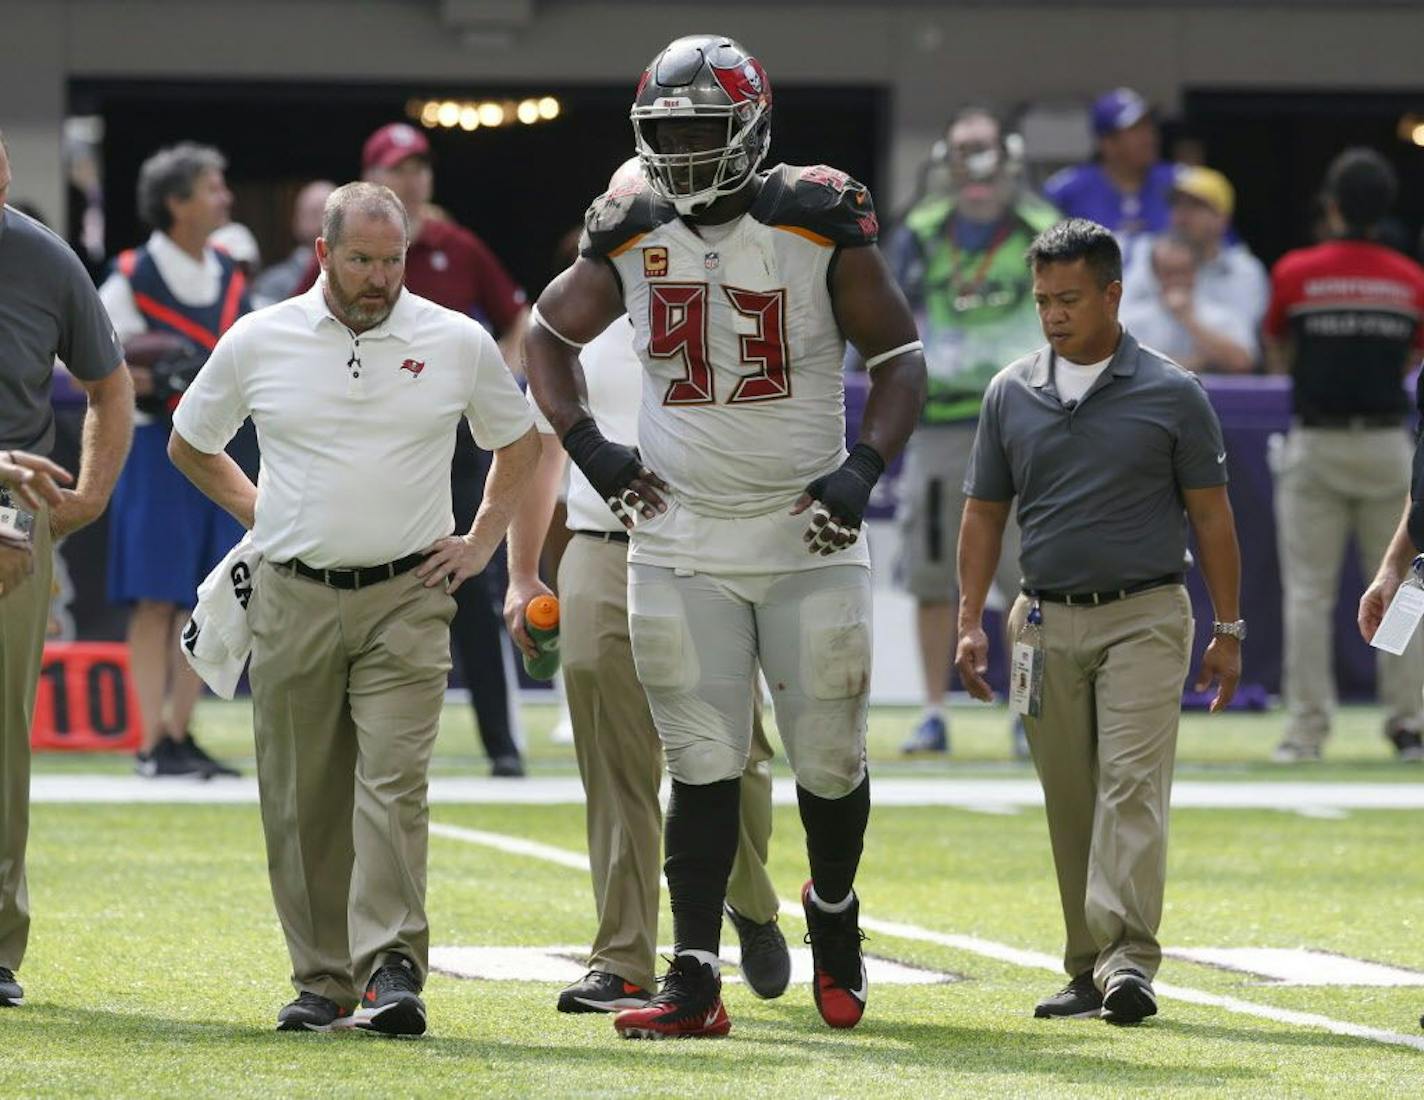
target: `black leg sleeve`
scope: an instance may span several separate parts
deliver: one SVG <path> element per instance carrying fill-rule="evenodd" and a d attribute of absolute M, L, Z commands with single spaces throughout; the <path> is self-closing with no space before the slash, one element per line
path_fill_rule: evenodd
<path fill-rule="evenodd" d="M 692 785 L 673 780 L 665 830 L 665 872 L 668 882 L 674 925 L 675 952 L 693 949 L 714 952 L 719 951 L 723 903 L 739 839 L 740 777 L 704 785 Z"/>
<path fill-rule="evenodd" d="M 870 807 L 870 785 L 868 773 L 860 785 L 850 794 L 838 799 L 821 799 L 798 784 L 796 788 L 800 813 L 806 835 L 811 876 L 816 894 L 822 901 L 833 904 L 846 898 L 852 889 L 861 856 Z"/>

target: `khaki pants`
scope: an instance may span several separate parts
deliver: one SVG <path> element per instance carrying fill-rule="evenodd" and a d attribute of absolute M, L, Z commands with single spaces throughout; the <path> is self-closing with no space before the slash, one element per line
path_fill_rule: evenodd
<path fill-rule="evenodd" d="M 897 485 L 898 500 L 896 513 L 901 540 L 899 557 L 895 564 L 895 579 L 921 604 L 958 604 L 957 547 L 965 498 L 963 483 L 970 463 L 977 426 L 976 421 L 959 424 L 920 426 L 906 446 L 904 468 Z M 1004 526 L 1003 539 L 994 579 L 1007 609 L 1020 590 L 1020 530 L 1012 512 Z"/>
<path fill-rule="evenodd" d="M 1275 463 L 1277 478 L 1276 509 L 1284 604 L 1284 660 L 1283 695 L 1288 711 L 1286 741 L 1317 750 L 1329 734 L 1336 696 L 1333 662 L 1333 621 L 1343 559 L 1351 534 L 1358 544 L 1366 577 L 1371 576 L 1395 531 L 1409 487 L 1412 452 L 1406 433 L 1398 429 L 1315 429 L 1296 426 L 1287 437 Z M 1424 640 L 1417 632 L 1402 656 L 1378 654 L 1378 695 L 1394 719 L 1416 724 L 1421 720 L 1421 690 L 1424 686 Z"/>
<path fill-rule="evenodd" d="M 25 952 L 30 924 L 25 862 L 29 823 L 30 733 L 51 600 L 53 561 L 47 510 L 36 515 L 33 547 L 34 571 L 27 579 L 0 597 L 0 967 L 18 971 Z"/>
<path fill-rule="evenodd" d="M 598 924 L 588 965 L 651 990 L 655 982 L 662 820 L 659 793 L 664 755 L 644 691 L 635 674 L 628 624 L 626 544 L 576 534 L 565 551 L 559 570 L 562 663 L 578 762 L 586 796 L 586 827 Z M 757 707 L 750 758 L 741 779 L 741 840 L 727 891 L 729 904 L 758 923 L 770 920 L 778 910 L 778 899 L 765 867 L 771 828 L 771 751 Z"/>
<path fill-rule="evenodd" d="M 428 810 L 427 776 L 450 666 L 448 626 L 456 603 L 441 587 L 426 588 L 413 571 L 357 591 L 338 591 L 264 562 L 258 570 L 248 614 L 253 633 L 251 679 L 260 799 L 273 896 L 292 962 L 294 986 L 351 1007 L 374 971 L 396 953 L 411 959 L 423 980 L 427 970 L 429 934 L 425 908 Z"/>
<path fill-rule="evenodd" d="M 1186 589 L 1173 584 L 1097 607 L 1042 603 L 1045 663 L 1041 717 L 1024 719 L 1031 751 L 1044 790 L 1047 819 L 1066 930 L 1065 969 L 1072 977 L 1091 969 L 1099 988 L 1116 969 L 1133 968 L 1152 978 L 1162 957 L 1157 939 L 1164 894 L 1168 812 L 1182 691 L 1188 669 L 1194 624 Z M 1010 637 L 1016 637 L 1031 604 L 1021 595 L 1009 618 Z"/>

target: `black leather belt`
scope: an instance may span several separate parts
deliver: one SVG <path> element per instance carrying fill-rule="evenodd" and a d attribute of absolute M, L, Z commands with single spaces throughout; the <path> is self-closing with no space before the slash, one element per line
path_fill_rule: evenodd
<path fill-rule="evenodd" d="M 580 529 L 573 531 L 573 534 L 606 542 L 617 542 L 625 544 L 630 543 L 630 535 L 625 531 L 596 531 Z"/>
<path fill-rule="evenodd" d="M 425 560 L 426 554 L 415 553 L 392 562 L 374 566 L 350 569 L 341 568 L 329 569 L 314 568 L 296 558 L 284 563 L 274 563 L 279 568 L 287 569 L 304 578 L 322 583 L 330 587 L 345 590 L 358 590 L 393 578 L 409 571 Z"/>
<path fill-rule="evenodd" d="M 1311 428 L 1342 429 L 1381 428 L 1402 428 L 1404 418 L 1398 414 L 1328 415 L 1312 413 L 1301 413 L 1298 419 L 1301 426 Z"/>
<path fill-rule="evenodd" d="M 1069 593 L 1023 588 L 1024 594 L 1045 602 L 1066 604 L 1071 606 L 1086 605 L 1100 605 L 1114 602 L 1122 598 L 1157 588 L 1184 583 L 1184 574 L 1171 574 L 1141 582 L 1121 589 L 1082 593 Z"/>

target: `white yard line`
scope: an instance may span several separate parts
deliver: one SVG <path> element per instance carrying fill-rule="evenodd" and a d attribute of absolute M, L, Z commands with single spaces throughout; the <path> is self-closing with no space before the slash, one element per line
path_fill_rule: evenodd
<path fill-rule="evenodd" d="M 1334 1034 L 1424 1051 L 1424 1036 L 1412 1036 L 1364 1026 L 1313 1013 L 1284 1009 L 1169 983 L 1153 983 L 1159 996 L 1295 1026 L 1320 1029 Z M 1061 959 L 1044 953 L 1019 948 L 978 937 L 938 932 L 907 923 L 881 920 L 863 915 L 859 921 L 865 931 L 902 939 L 930 943 L 1026 968 L 1062 973 Z M 579 853 L 509 835 L 434 823 L 429 828 L 436 835 L 492 848 L 503 852 L 545 860 L 573 869 L 588 870 L 588 858 Z M 780 911 L 787 916 L 805 919 L 800 903 L 780 898 Z"/>
<path fill-rule="evenodd" d="M 1352 810 L 1424 810 L 1424 783 L 1245 782 L 1186 780 L 1174 784 L 1172 803 L 1176 809 L 1272 809 L 1331 819 Z M 37 803 L 256 803 L 258 789 L 254 778 L 202 780 L 188 778 L 146 779 L 138 776 L 52 773 L 33 776 L 30 798 Z M 1035 779 L 907 778 L 872 779 L 872 802 L 878 806 L 947 806 L 993 815 L 1042 806 L 1042 791 Z M 438 777 L 431 780 L 430 799 L 434 804 L 513 804 L 536 805 L 583 804 L 584 794 L 577 776 L 513 779 Z M 774 782 L 773 799 L 777 805 L 796 805 L 794 781 L 784 776 Z"/>

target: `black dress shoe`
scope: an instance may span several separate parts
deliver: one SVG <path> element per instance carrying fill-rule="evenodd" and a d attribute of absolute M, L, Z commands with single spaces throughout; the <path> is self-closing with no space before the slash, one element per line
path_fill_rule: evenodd
<path fill-rule="evenodd" d="M 1081 973 L 1075 977 L 1059 992 L 1040 1001 L 1034 1009 L 1035 1018 L 1076 1018 L 1099 1017 L 1104 999 L 1094 983 L 1093 974 L 1090 970 Z"/>
<path fill-rule="evenodd" d="M 1157 1002 L 1150 982 L 1146 976 L 1135 970 L 1126 969 L 1115 972 L 1106 980 L 1103 998 L 1102 1017 L 1107 1022 L 1123 1025 L 1135 1024 L 1157 1013 Z"/>
<path fill-rule="evenodd" d="M 490 773 L 491 777 L 504 777 L 513 778 L 524 777 L 526 773 L 522 758 L 518 755 L 497 756 L 492 760 Z"/>

